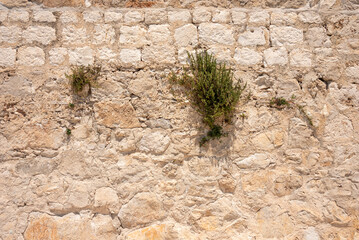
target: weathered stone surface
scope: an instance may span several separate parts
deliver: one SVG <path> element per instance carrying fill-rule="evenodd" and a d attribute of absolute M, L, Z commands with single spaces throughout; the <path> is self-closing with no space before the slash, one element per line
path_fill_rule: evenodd
<path fill-rule="evenodd" d="M 239 9 L 232 9 L 232 20 L 234 24 L 243 25 L 245 25 L 247 22 L 247 15 L 243 10 Z"/>
<path fill-rule="evenodd" d="M 93 42 L 95 44 L 106 44 L 110 45 L 114 43 L 115 41 L 115 32 L 114 28 L 110 25 L 106 24 L 102 24 L 100 25 L 96 25 L 94 29 Z"/>
<path fill-rule="evenodd" d="M 298 18 L 297 14 L 293 12 L 287 13 L 280 11 L 276 11 L 271 13 L 271 24 L 274 25 L 278 26 L 283 25 L 294 25 Z"/>
<path fill-rule="evenodd" d="M 117 195 L 116 191 L 111 188 L 107 187 L 103 187 L 96 190 L 95 197 L 94 207 L 100 209 L 100 211 L 115 213 L 119 211 L 120 207 L 118 195 Z"/>
<path fill-rule="evenodd" d="M 198 26 L 199 32 L 199 39 L 201 43 L 206 44 L 217 44 L 230 45 L 234 44 L 234 41 L 233 30 L 229 27 L 228 26 L 215 23 L 203 23 Z"/>
<path fill-rule="evenodd" d="M 193 11 L 193 22 L 196 23 L 200 23 L 207 22 L 211 20 L 211 12 L 209 11 L 205 8 L 198 8 Z"/>
<path fill-rule="evenodd" d="M 231 21 L 231 15 L 229 10 L 217 10 L 213 12 L 212 22 L 219 23 L 230 23 Z"/>
<path fill-rule="evenodd" d="M 33 17 L 35 21 L 40 22 L 56 22 L 56 18 L 51 11 L 36 11 L 33 13 Z"/>
<path fill-rule="evenodd" d="M 241 49 L 237 48 L 234 55 L 234 58 L 239 64 L 244 65 L 254 65 L 258 64 L 262 62 L 262 56 L 257 52 L 251 49 L 247 48 L 243 48 Z"/>
<path fill-rule="evenodd" d="M 265 26 L 269 25 L 269 13 L 265 11 L 254 11 L 249 13 L 248 24 L 253 25 L 258 25 Z"/>
<path fill-rule="evenodd" d="M 136 63 L 140 61 L 141 61 L 141 51 L 138 49 L 122 49 L 120 53 L 120 60 L 124 63 Z"/>
<path fill-rule="evenodd" d="M 66 48 L 54 48 L 49 51 L 49 58 L 50 64 L 55 65 L 59 65 L 63 63 L 64 63 L 65 60 L 67 55 L 68 55 L 67 50 Z"/>
<path fill-rule="evenodd" d="M 187 10 L 182 10 L 178 11 L 170 11 L 168 14 L 168 19 L 169 23 L 190 23 L 192 21 L 192 17 L 190 12 Z"/>
<path fill-rule="evenodd" d="M 131 27 L 123 26 L 120 30 L 120 37 L 119 42 L 122 44 L 127 44 L 131 45 L 140 46 L 144 45 L 146 42 L 146 31 L 145 29 L 138 26 Z"/>
<path fill-rule="evenodd" d="M 310 46 L 317 47 L 329 47 L 331 46 L 331 42 L 329 37 L 327 36 L 326 31 L 323 27 L 312 27 L 314 28 L 309 28 L 305 35 L 305 39 L 309 44 Z"/>
<path fill-rule="evenodd" d="M 168 20 L 167 11 L 164 10 L 166 9 L 150 9 L 146 11 L 145 12 L 145 23 L 148 24 L 161 24 L 165 23 Z"/>
<path fill-rule="evenodd" d="M 28 1 L 29 0 L 1 0 L 1 4 L 2 4 L 7 7 L 11 8 L 12 7 L 22 7 L 26 6 L 26 5 Z"/>
<path fill-rule="evenodd" d="M 84 11 L 83 14 L 83 18 L 85 22 L 94 23 L 98 23 L 102 21 L 102 14 L 103 16 L 102 12 L 98 11 Z"/>
<path fill-rule="evenodd" d="M 312 55 L 310 51 L 309 50 L 295 49 L 290 53 L 290 65 L 296 67 L 311 67 L 312 63 Z"/>
<path fill-rule="evenodd" d="M 85 0 L 55 0 L 57 1 L 49 0 L 37 0 L 34 2 L 42 3 L 44 6 L 49 7 L 58 7 L 69 6 L 76 7 L 85 6 Z"/>
<path fill-rule="evenodd" d="M 11 21 L 28 22 L 29 20 L 29 15 L 28 11 L 22 10 L 12 10 L 10 11 L 9 12 L 8 19 Z"/>
<path fill-rule="evenodd" d="M 37 47 L 28 47 L 26 48 L 20 48 L 18 51 L 18 62 L 20 65 L 29 66 L 40 66 L 44 64 L 45 62 L 45 54 L 43 50 L 41 48 Z"/>
<path fill-rule="evenodd" d="M 169 28 L 170 27 L 166 24 L 167 25 L 150 25 L 148 31 L 149 39 L 153 44 L 170 43 L 171 43 L 171 34 Z"/>
<path fill-rule="evenodd" d="M 303 41 L 303 32 L 302 30 L 291 27 L 279 27 L 271 25 L 270 28 L 270 35 L 271 41 L 274 46 L 280 46 L 293 44 L 300 43 Z"/>
<path fill-rule="evenodd" d="M 84 28 L 77 28 L 73 26 L 68 26 L 63 29 L 62 34 L 63 39 L 64 43 L 68 45 L 79 44 L 85 44 L 87 41 L 87 36 L 86 29 Z"/>
<path fill-rule="evenodd" d="M 130 102 L 119 103 L 109 102 L 100 102 L 95 104 L 95 115 L 98 123 L 107 127 L 113 127 L 118 126 L 122 128 L 135 128 L 140 126 L 134 109 Z"/>
<path fill-rule="evenodd" d="M 109 63 L 116 62 L 117 54 L 116 52 L 111 49 L 106 47 L 103 47 L 98 49 L 97 54 L 98 59 L 103 60 L 107 60 Z"/>
<path fill-rule="evenodd" d="M 268 33 L 266 29 L 262 28 L 252 28 L 239 35 L 238 39 L 238 43 L 243 46 L 247 46 L 264 45 L 267 43 L 266 38 L 267 40 Z"/>
<path fill-rule="evenodd" d="M 90 47 L 84 47 L 82 48 L 75 48 L 74 50 L 70 50 L 69 53 L 69 63 L 73 65 L 81 65 L 85 66 L 93 64 L 94 60 L 93 51 Z"/>
<path fill-rule="evenodd" d="M 14 26 L 9 27 L 1 26 L 0 27 L 0 42 L 3 43 L 16 43 L 20 41 L 22 33 L 21 28 Z"/>
<path fill-rule="evenodd" d="M 146 47 L 143 49 L 142 56 L 142 60 L 147 63 L 152 64 L 173 64 L 175 61 L 175 51 L 174 47 L 167 45 L 160 45 L 158 46 L 154 46 Z"/>
<path fill-rule="evenodd" d="M 161 131 L 155 131 L 147 134 L 142 137 L 142 139 L 138 142 L 139 150 L 148 153 L 161 154 L 166 151 L 171 141 L 169 137 L 165 132 Z"/>
<path fill-rule="evenodd" d="M 0 66 L 5 67 L 13 66 L 15 64 L 16 56 L 16 50 L 11 48 L 0 48 Z"/>
<path fill-rule="evenodd" d="M 52 41 L 56 40 L 56 36 L 55 29 L 50 27 L 42 26 L 37 26 L 35 27 L 30 27 L 26 29 L 23 33 L 23 37 L 25 40 L 25 41 L 29 43 L 36 42 L 46 45 L 50 44 Z"/>
<path fill-rule="evenodd" d="M 78 21 L 78 19 L 77 12 L 73 11 L 63 11 L 65 12 L 61 12 L 60 19 L 59 17 L 60 21 L 60 22 L 65 23 L 77 23 Z"/>
<path fill-rule="evenodd" d="M 176 45 L 185 47 L 186 46 L 196 46 L 198 43 L 197 31 L 197 27 L 195 25 L 191 24 L 188 24 L 176 29 L 174 34 L 174 38 L 176 43 Z"/>
<path fill-rule="evenodd" d="M 123 14 L 119 12 L 106 11 L 104 14 L 104 17 L 105 23 L 119 22 L 122 21 L 123 17 Z"/>
<path fill-rule="evenodd" d="M 129 233 L 126 237 L 126 239 L 131 240 L 143 240 L 154 239 L 158 240 L 165 239 L 171 236 L 169 232 L 168 226 L 165 224 L 162 224 L 158 225 L 152 225 L 148 227 L 142 228 Z"/>
<path fill-rule="evenodd" d="M 142 12 L 138 11 L 130 11 L 126 13 L 125 12 L 124 19 L 125 23 L 138 23 L 144 21 L 144 14 Z"/>
<path fill-rule="evenodd" d="M 298 16 L 299 20 L 305 23 L 317 23 L 317 24 L 321 23 L 321 19 L 318 13 L 313 11 L 305 11 L 307 12 L 302 12 L 298 14 Z"/>
<path fill-rule="evenodd" d="M 163 219 L 166 215 L 165 211 L 163 210 L 162 203 L 160 202 L 155 194 L 147 192 L 143 192 L 135 195 L 127 204 L 123 205 L 118 215 L 122 224 L 126 228 L 131 228 L 136 226 L 150 223 L 154 221 Z"/>
<path fill-rule="evenodd" d="M 276 163 L 275 162 L 272 156 L 269 155 L 264 153 L 257 153 L 255 154 L 250 156 L 244 159 L 239 159 L 235 160 L 235 163 L 238 167 L 246 169 L 263 169 L 267 167 L 272 163 Z"/>
<path fill-rule="evenodd" d="M 278 48 L 270 48 L 265 50 L 264 53 L 264 59 L 268 66 L 277 65 L 284 65 L 288 63 L 288 54 L 286 49 L 282 47 Z"/>

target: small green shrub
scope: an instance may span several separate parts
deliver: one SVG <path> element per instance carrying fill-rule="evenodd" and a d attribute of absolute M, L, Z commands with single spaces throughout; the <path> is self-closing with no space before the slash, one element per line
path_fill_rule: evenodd
<path fill-rule="evenodd" d="M 69 81 L 72 91 L 76 94 L 83 97 L 87 97 L 91 92 L 91 87 L 96 86 L 97 84 L 97 79 L 100 75 L 101 68 L 100 67 L 90 66 L 84 67 L 86 66 L 76 66 L 71 69 L 72 73 L 68 75 L 66 73 L 66 77 Z"/>
<path fill-rule="evenodd" d="M 70 136 L 72 132 L 71 133 L 71 129 L 66 129 L 66 133 L 69 137 Z"/>
<path fill-rule="evenodd" d="M 203 121 L 210 129 L 206 136 L 201 139 L 200 144 L 202 145 L 211 139 L 219 138 L 225 135 L 222 128 L 223 127 L 218 124 L 221 119 L 226 122 L 230 122 L 233 112 L 246 85 L 241 86 L 239 81 L 235 85 L 233 82 L 233 73 L 231 69 L 227 68 L 225 64 L 219 64 L 213 55 L 210 54 L 206 51 L 192 55 L 188 53 L 189 61 L 190 59 L 189 66 L 184 68 L 182 74 L 178 77 L 173 71 L 170 76 L 170 80 L 183 86 L 192 103 L 196 109 L 203 117 Z"/>
<path fill-rule="evenodd" d="M 273 97 L 270 101 L 270 107 L 274 107 L 280 109 L 285 107 L 289 107 L 290 106 L 290 102 L 288 101 L 284 98 L 280 97 L 281 98 L 275 97 Z"/>

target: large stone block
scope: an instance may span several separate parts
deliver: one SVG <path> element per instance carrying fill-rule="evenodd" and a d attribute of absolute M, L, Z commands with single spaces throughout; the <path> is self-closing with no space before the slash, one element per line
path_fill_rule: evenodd
<path fill-rule="evenodd" d="M 142 46 L 147 42 L 146 39 L 146 30 L 143 28 L 139 26 L 127 27 L 129 26 L 122 26 L 120 30 L 120 37 L 119 42 L 122 44 L 126 44 L 138 46 Z"/>
<path fill-rule="evenodd" d="M 23 37 L 25 41 L 29 43 L 36 42 L 46 45 L 50 44 L 51 42 L 56 40 L 56 34 L 55 29 L 50 27 L 44 26 L 29 26 L 23 33 Z"/>
<path fill-rule="evenodd" d="M 158 44 L 165 43 L 170 44 L 172 41 L 171 37 L 171 33 L 169 29 L 169 25 L 165 24 L 163 25 L 150 25 L 148 31 L 149 40 L 153 43 L 151 44 Z"/>
<path fill-rule="evenodd" d="M 86 44 L 87 42 L 87 36 L 86 29 L 84 28 L 77 28 L 74 26 L 68 26 L 63 29 L 62 34 L 64 44 L 70 45 L 79 44 Z"/>
<path fill-rule="evenodd" d="M 241 9 L 232 9 L 232 20 L 234 24 L 241 25 L 245 25 L 247 22 L 247 13 L 245 12 Z"/>
<path fill-rule="evenodd" d="M 104 15 L 105 23 L 116 22 L 118 22 L 122 21 L 123 18 L 123 14 L 119 12 L 110 11 L 106 11 Z"/>
<path fill-rule="evenodd" d="M 271 24 L 274 25 L 279 26 L 284 25 L 294 25 L 298 18 L 297 14 L 293 12 L 285 13 L 287 12 L 279 11 L 275 11 L 271 13 Z"/>
<path fill-rule="evenodd" d="M 136 63 L 141 61 L 141 50 L 139 49 L 121 49 L 120 54 L 119 53 L 121 62 L 128 64 L 136 64 Z"/>
<path fill-rule="evenodd" d="M 156 46 L 152 46 L 144 47 L 142 54 L 142 60 L 147 63 L 151 64 L 155 63 L 160 64 L 174 64 L 176 60 L 175 57 L 175 49 L 173 46 L 165 45 L 158 45 Z"/>
<path fill-rule="evenodd" d="M 130 11 L 126 13 L 125 12 L 124 18 L 124 22 L 127 23 L 138 23 L 144 21 L 144 16 L 143 12 L 138 11 L 134 11 L 132 10 Z"/>
<path fill-rule="evenodd" d="M 6 26 L 0 26 L 0 43 L 19 43 L 22 35 L 22 31 L 20 27 L 14 26 L 4 27 Z"/>
<path fill-rule="evenodd" d="M 238 38 L 238 43 L 243 46 L 248 46 L 265 45 L 267 42 L 268 33 L 267 29 L 263 28 L 250 28 L 245 32 L 240 34 Z"/>
<path fill-rule="evenodd" d="M 11 10 L 9 13 L 8 17 L 10 21 L 11 21 L 28 22 L 30 18 L 29 13 L 27 11 L 21 10 Z"/>
<path fill-rule="evenodd" d="M 164 9 L 148 9 L 145 13 L 145 23 L 148 24 L 162 24 L 167 23 L 168 16 L 167 15 L 167 11 Z"/>
<path fill-rule="evenodd" d="M 168 17 L 169 23 L 190 23 L 192 19 L 191 14 L 188 10 L 178 10 L 176 11 L 171 11 L 168 13 Z"/>
<path fill-rule="evenodd" d="M 73 65 L 80 65 L 85 66 L 93 64 L 94 60 L 93 54 L 93 50 L 89 47 L 85 47 L 81 48 L 77 48 L 69 51 L 69 63 Z"/>
<path fill-rule="evenodd" d="M 83 18 L 85 22 L 94 23 L 98 23 L 102 21 L 102 14 L 103 16 L 102 12 L 98 11 L 84 11 L 83 14 Z"/>
<path fill-rule="evenodd" d="M 60 22 L 65 23 L 77 23 L 78 21 L 78 13 L 74 11 L 66 11 L 62 12 L 59 19 L 60 19 Z"/>
<path fill-rule="evenodd" d="M 188 24 L 176 29 L 174 34 L 174 38 L 177 46 L 182 46 L 184 47 L 189 46 L 196 46 L 198 43 L 197 31 L 197 27 L 195 25 L 191 24 Z"/>
<path fill-rule="evenodd" d="M 268 26 L 269 24 L 269 13 L 266 11 L 254 11 L 249 13 L 248 23 L 249 25 L 264 26 Z"/>
<path fill-rule="evenodd" d="M 290 65 L 296 67 L 311 67 L 312 63 L 312 53 L 308 50 L 298 49 L 294 49 L 290 54 Z"/>
<path fill-rule="evenodd" d="M 196 8 L 193 12 L 193 21 L 194 23 L 198 23 L 209 22 L 211 19 L 211 12 L 205 8 Z"/>
<path fill-rule="evenodd" d="M 247 48 L 241 48 L 243 49 L 237 48 L 235 51 L 234 58 L 237 62 L 238 64 L 247 66 L 248 65 L 254 65 L 259 64 L 262 62 L 262 58 L 261 54 L 254 50 Z"/>
<path fill-rule="evenodd" d="M 275 65 L 284 65 L 288 63 L 288 55 L 287 50 L 283 47 L 278 48 L 274 47 L 272 48 L 266 49 L 264 52 L 264 59 L 266 63 L 270 66 Z"/>
<path fill-rule="evenodd" d="M 144 135 L 138 144 L 139 148 L 139 150 L 147 153 L 162 154 L 168 147 L 170 143 L 170 139 L 165 132 L 161 131 L 155 131 Z"/>
<path fill-rule="evenodd" d="M 305 35 L 305 39 L 311 47 L 330 47 L 331 45 L 330 37 L 327 35 L 326 30 L 325 28 L 321 27 L 314 27 L 308 29 Z"/>
<path fill-rule="evenodd" d="M 294 44 L 301 43 L 303 40 L 303 31 L 299 29 L 292 27 L 288 26 L 284 27 L 279 27 L 272 25 L 270 27 L 270 36 L 273 47 L 274 46 L 292 45 Z"/>
<path fill-rule="evenodd" d="M 41 22 L 56 22 L 56 18 L 52 12 L 50 11 L 34 11 L 33 14 L 34 21 Z"/>
<path fill-rule="evenodd" d="M 109 212 L 114 213 L 120 209 L 119 196 L 118 198 L 117 192 L 113 189 L 109 187 L 104 187 L 96 190 L 95 196 L 94 207 L 105 213 Z"/>
<path fill-rule="evenodd" d="M 63 64 L 65 60 L 67 55 L 68 55 L 67 50 L 66 48 L 54 48 L 49 51 L 49 58 L 50 64 L 55 65 L 59 65 Z"/>
<path fill-rule="evenodd" d="M 218 24 L 219 23 L 203 23 L 199 25 L 199 38 L 201 43 L 208 44 L 216 44 L 231 45 L 235 42 L 233 34 L 233 30 L 230 26 Z"/>
<path fill-rule="evenodd" d="M 220 10 L 218 9 L 214 11 L 213 15 L 212 22 L 219 23 L 230 23 L 231 21 L 231 14 L 229 10 Z"/>
<path fill-rule="evenodd" d="M 16 58 L 16 50 L 11 48 L 0 48 L 0 66 L 3 67 L 7 67 L 14 66 Z"/>
<path fill-rule="evenodd" d="M 22 7 L 26 6 L 26 5 L 28 2 L 28 0 L 1 0 L 0 3 L 7 7 L 11 8 L 14 7 Z"/>
<path fill-rule="evenodd" d="M 114 43 L 115 41 L 115 31 L 113 27 L 111 25 L 107 24 L 97 24 L 99 25 L 95 25 L 94 29 L 93 38 L 93 43 L 96 44 L 105 44 L 110 45 Z"/>
<path fill-rule="evenodd" d="M 45 62 L 45 54 L 43 50 L 41 48 L 37 47 L 28 47 L 26 48 L 20 48 L 18 51 L 18 62 L 20 65 L 29 66 L 40 66 L 44 64 Z"/>
<path fill-rule="evenodd" d="M 69 6 L 76 7 L 85 6 L 85 0 L 35 0 L 35 2 L 42 4 L 47 7 L 60 7 Z"/>

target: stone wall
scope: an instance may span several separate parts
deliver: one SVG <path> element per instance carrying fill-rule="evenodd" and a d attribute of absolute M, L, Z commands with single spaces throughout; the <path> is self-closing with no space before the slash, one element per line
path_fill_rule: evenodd
<path fill-rule="evenodd" d="M 155 8 L 89 8 L 75 7 L 45 8 L 22 0 L 23 8 L 0 8 L 0 239 L 34 240 L 55 239 L 182 239 L 237 239 L 351 239 L 359 240 L 359 85 L 359 11 L 344 7 L 351 3 L 355 8 L 357 1 L 340 2 L 334 1 L 305 2 L 297 8 L 268 8 L 260 2 L 238 1 L 263 8 Z M 167 79 L 169 72 L 180 68 L 187 61 L 186 52 L 205 48 L 232 67 L 236 77 L 248 85 L 231 123 L 225 126 L 228 136 L 200 148 L 199 139 L 206 131 L 200 117 L 176 86 L 172 86 Z M 73 97 L 64 74 L 70 74 L 71 65 L 101 64 L 102 70 L 99 85 L 86 100 Z M 284 97 L 292 103 L 290 107 L 280 109 L 269 107 L 269 101 L 274 97 Z M 280 1 L 283 7 L 301 1 Z M 181 7 L 186 6 L 186 1 L 180 1 Z"/>

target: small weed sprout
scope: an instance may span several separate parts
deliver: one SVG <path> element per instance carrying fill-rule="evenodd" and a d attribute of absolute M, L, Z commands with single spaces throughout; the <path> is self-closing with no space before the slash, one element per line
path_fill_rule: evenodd
<path fill-rule="evenodd" d="M 72 73 L 68 75 L 66 73 L 66 77 L 69 81 L 72 91 L 79 96 L 84 97 L 86 97 L 91 94 L 91 87 L 97 86 L 97 79 L 100 75 L 101 67 L 88 66 L 86 67 L 82 66 L 78 66 L 71 69 Z"/>
<path fill-rule="evenodd" d="M 68 129 L 66 129 L 66 133 L 69 137 L 71 134 L 71 129 L 66 128 Z"/>
<path fill-rule="evenodd" d="M 73 103 L 69 103 L 69 105 L 68 105 L 70 109 L 74 109 L 75 105 Z"/>
<path fill-rule="evenodd" d="M 270 101 L 269 105 L 271 106 L 269 107 L 274 107 L 280 109 L 287 107 L 291 106 L 290 105 L 290 102 L 288 101 L 284 98 L 280 97 L 281 98 L 275 97 L 273 97 Z"/>
<path fill-rule="evenodd" d="M 193 54 L 188 53 L 189 61 L 190 59 L 189 66 L 183 69 L 183 73 L 178 77 L 176 73 L 172 72 L 169 78 L 172 82 L 181 85 L 185 88 L 187 95 L 198 112 L 202 115 L 203 121 L 210 129 L 207 134 L 200 141 L 200 146 L 212 139 L 217 139 L 227 134 L 223 132 L 222 126 L 218 124 L 222 118 L 225 122 L 230 122 L 233 112 L 246 85 L 242 86 L 239 81 L 235 85 L 233 82 L 233 73 L 231 69 L 227 68 L 225 64 L 219 64 L 213 55 L 210 54 L 206 51 L 192 55 Z"/>

